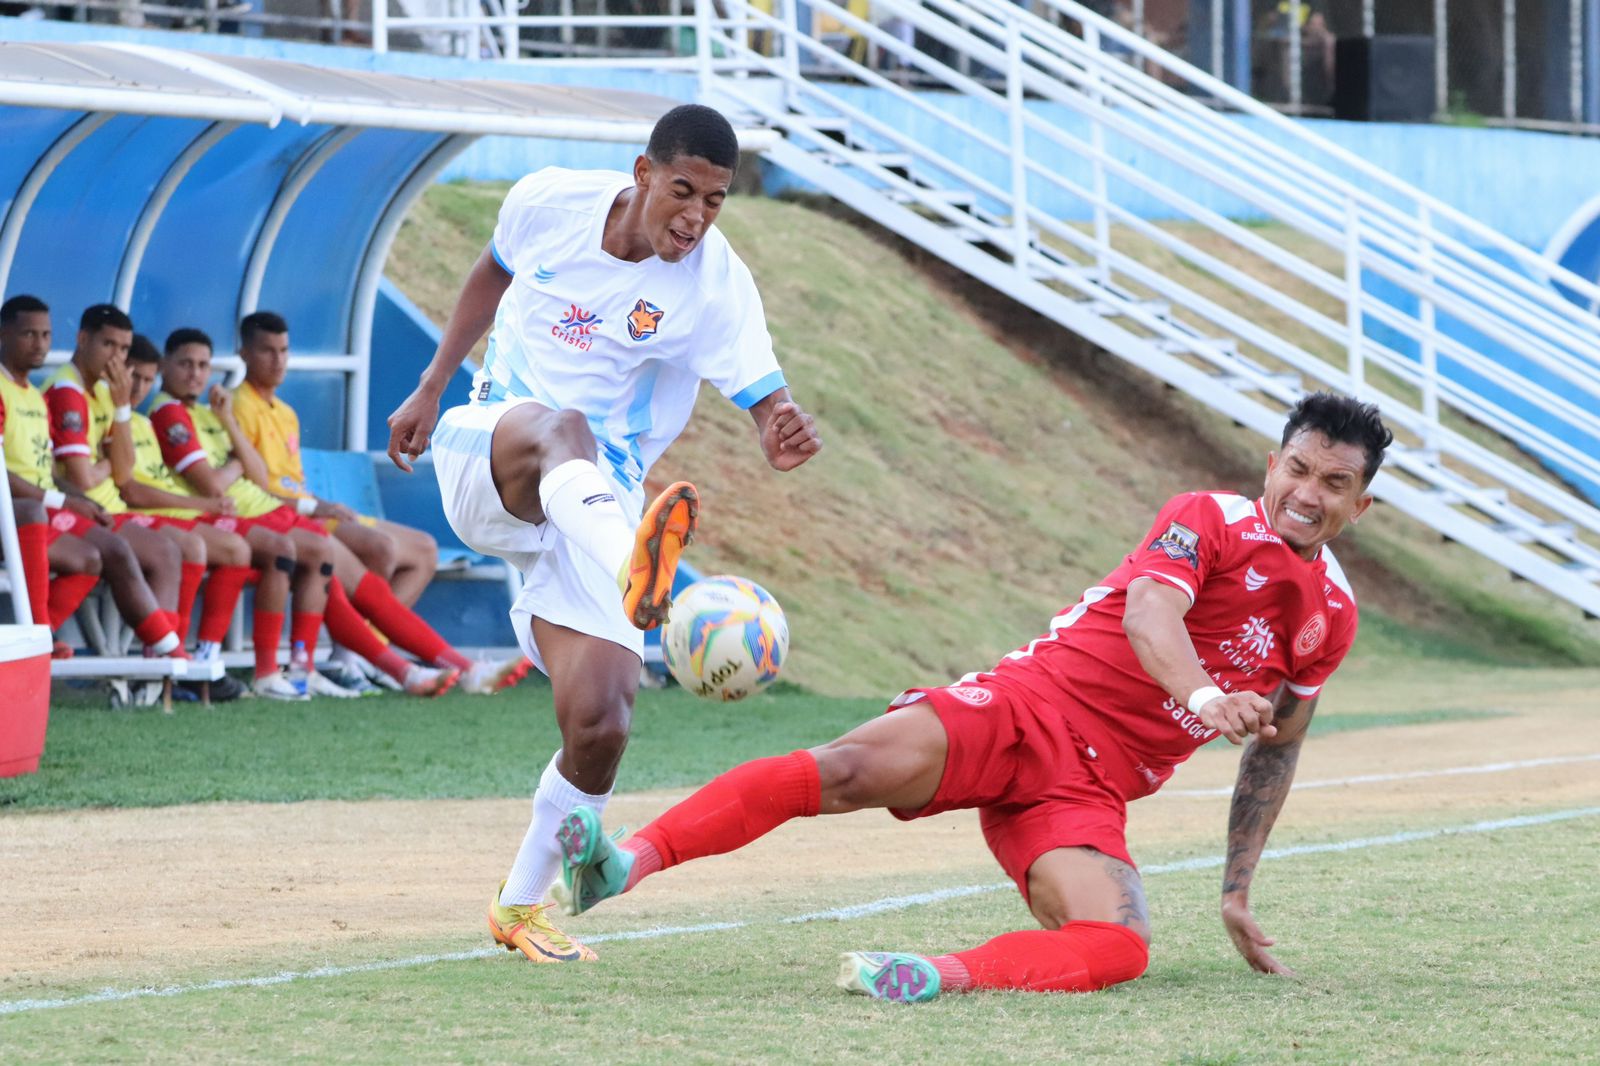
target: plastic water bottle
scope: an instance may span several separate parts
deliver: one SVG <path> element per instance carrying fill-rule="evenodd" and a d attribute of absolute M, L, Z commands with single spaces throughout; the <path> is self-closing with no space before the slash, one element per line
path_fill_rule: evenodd
<path fill-rule="evenodd" d="M 287 679 L 296 692 L 303 695 L 307 693 L 308 677 L 311 667 L 310 659 L 305 643 L 301 641 L 295 641 L 292 646 L 287 675 Z"/>

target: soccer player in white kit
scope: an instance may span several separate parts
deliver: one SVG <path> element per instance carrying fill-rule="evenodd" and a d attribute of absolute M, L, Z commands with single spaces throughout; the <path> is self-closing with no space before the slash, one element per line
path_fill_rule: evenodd
<path fill-rule="evenodd" d="M 724 117 L 708 107 L 684 104 L 661 117 L 631 174 L 546 168 L 523 179 L 506 195 L 491 242 L 470 271 L 435 355 L 415 391 L 390 418 L 389 455 L 403 470 L 432 443 L 446 517 L 465 545 L 518 566 L 525 583 L 510 612 L 524 653 L 550 677 L 562 745 L 544 771 L 534 796 L 532 820 L 507 879 L 491 903 L 488 922 L 496 941 L 536 962 L 587 961 L 596 956 L 553 926 L 542 899 L 561 868 L 556 831 L 571 810 L 605 805 L 626 743 L 646 631 L 663 621 L 679 552 L 692 537 L 699 507 L 693 485 L 679 481 L 644 508 L 645 473 L 686 424 L 702 380 L 752 415 L 763 452 L 772 468 L 792 471 L 821 449 L 812 418 L 790 399 L 750 273 L 713 225 L 738 165 L 737 137 Z M 470 403 L 437 415 L 440 395 L 468 352 L 492 323 L 487 354 L 473 381 Z"/>

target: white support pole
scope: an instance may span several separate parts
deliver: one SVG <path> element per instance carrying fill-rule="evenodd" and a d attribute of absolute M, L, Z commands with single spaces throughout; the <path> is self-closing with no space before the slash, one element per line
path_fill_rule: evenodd
<path fill-rule="evenodd" d="M 1444 116 L 1449 110 L 1448 36 L 1448 0 L 1434 0 L 1435 72 L 1435 116 Z"/>
<path fill-rule="evenodd" d="M 800 81 L 801 55 L 801 34 L 798 22 L 798 0 L 779 0 L 782 4 L 783 34 L 782 53 L 785 78 L 783 89 L 783 100 L 786 111 L 792 109 L 795 85 Z"/>
<path fill-rule="evenodd" d="M 1020 20 L 1013 15 L 1006 20 L 1007 80 L 1007 96 L 1011 158 L 1012 219 L 1014 244 L 1013 263 L 1015 269 L 1026 277 L 1031 252 L 1027 181 L 1026 131 L 1024 117 L 1024 95 L 1022 83 L 1022 57 Z"/>
<path fill-rule="evenodd" d="M 1110 247 L 1107 182 L 1104 161 L 1105 155 L 1104 128 L 1098 119 L 1090 118 L 1090 132 L 1094 222 L 1097 266 L 1097 279 L 1102 286 L 1111 280 L 1108 254 Z M 1104 95 L 1098 66 L 1092 66 L 1088 74 L 1090 99 L 1098 106 L 1104 106 Z M 1083 39 L 1088 47 L 1096 51 L 1101 50 L 1101 41 L 1098 27 L 1085 23 Z"/>
<path fill-rule="evenodd" d="M 374 53 L 385 54 L 389 51 L 388 28 L 388 0 L 372 0 L 372 44 Z M 212 0 L 208 0 L 208 11 L 212 10 Z"/>
<path fill-rule="evenodd" d="M 1362 35 L 1369 38 L 1375 36 L 1376 31 L 1375 20 L 1375 12 L 1376 4 L 1375 0 L 1363 0 L 1362 7 Z"/>
<path fill-rule="evenodd" d="M 709 99 L 712 88 L 712 60 L 711 37 L 713 0 L 695 0 L 696 54 L 699 97 L 703 100 Z"/>
<path fill-rule="evenodd" d="M 1517 80 L 1516 39 L 1516 0 L 1503 0 L 1503 114 L 1506 119 L 1516 118 Z"/>
<path fill-rule="evenodd" d="M 569 56 L 575 41 L 574 27 L 568 22 L 561 26 L 559 32 L 560 41 L 565 47 Z M 574 15 L 574 9 L 573 0 L 560 0 L 559 13 L 563 19 L 570 20 Z"/>
<path fill-rule="evenodd" d="M 1301 31 L 1303 11 L 1303 0 L 1289 0 L 1288 15 L 1288 102 L 1297 114 L 1303 101 L 1302 81 L 1303 77 L 1303 44 Z"/>
<path fill-rule="evenodd" d="M 1420 332 L 1420 356 L 1422 383 L 1422 411 L 1425 421 L 1423 445 L 1426 451 L 1436 454 L 1439 425 L 1438 383 L 1436 340 L 1436 310 L 1432 298 L 1423 293 L 1419 310 Z M 1422 204 L 1419 208 L 1418 222 L 1421 241 L 1420 265 L 1424 287 L 1431 287 L 1434 281 L 1434 233 L 1429 206 Z"/>
<path fill-rule="evenodd" d="M 1584 71 L 1583 39 L 1584 35 L 1584 0 L 1569 0 L 1568 26 L 1569 30 L 1569 119 L 1574 123 L 1582 123 L 1584 119 L 1583 97 Z"/>
<path fill-rule="evenodd" d="M 35 620 L 32 615 L 8 477 L 0 479 L 0 547 L 4 552 L 4 564 L 11 586 L 10 591 L 15 623 L 20 626 L 28 626 L 36 623 L 45 624 L 43 620 Z M 0 373 L 8 373 L 3 368 Z"/>
<path fill-rule="evenodd" d="M 502 29 L 501 58 L 507 60 L 520 60 L 520 28 L 518 24 L 518 9 L 517 0 L 502 0 L 502 11 L 505 16 Z"/>
<path fill-rule="evenodd" d="M 1226 80 L 1226 67 L 1224 61 L 1224 6 L 1227 0 L 1210 0 L 1210 28 L 1211 74 L 1218 79 Z"/>
<path fill-rule="evenodd" d="M 1132 31 L 1141 38 L 1145 37 L 1146 14 L 1145 9 L 1145 0 L 1133 0 L 1132 9 Z"/>
<path fill-rule="evenodd" d="M 1352 393 L 1358 396 L 1364 391 L 1364 345 L 1362 311 L 1362 286 L 1360 256 L 1359 208 L 1352 194 L 1345 197 L 1345 281 L 1348 370 Z"/>

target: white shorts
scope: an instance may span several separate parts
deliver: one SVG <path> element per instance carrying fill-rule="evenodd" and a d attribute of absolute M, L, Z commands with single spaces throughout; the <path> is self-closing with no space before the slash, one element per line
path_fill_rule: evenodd
<path fill-rule="evenodd" d="M 522 651 L 542 672 L 549 673 L 532 638 L 531 622 L 534 617 L 621 645 L 642 658 L 644 633 L 630 623 L 623 611 L 615 573 L 609 573 L 550 523 L 530 524 L 505 511 L 491 474 L 490 447 L 495 426 L 509 409 L 532 400 L 519 398 L 491 404 L 470 404 L 449 409 L 442 415 L 432 438 L 435 467 L 446 517 L 453 531 L 470 550 L 504 559 L 522 574 L 523 586 L 509 613 Z M 596 456 L 598 468 L 611 482 L 620 505 L 635 521 L 643 515 L 643 487 L 626 488 L 610 475 L 609 465 Z"/>

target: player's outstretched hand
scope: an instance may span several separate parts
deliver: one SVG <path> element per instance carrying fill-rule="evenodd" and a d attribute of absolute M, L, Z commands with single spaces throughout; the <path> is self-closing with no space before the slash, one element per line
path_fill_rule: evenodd
<path fill-rule="evenodd" d="M 391 431 L 387 454 L 397 467 L 408 473 L 413 471 L 412 463 L 427 449 L 439 412 L 439 399 L 419 386 L 386 421 Z"/>
<path fill-rule="evenodd" d="M 1204 725 L 1221 733 L 1231 744 L 1240 745 L 1248 735 L 1256 734 L 1265 739 L 1275 736 L 1277 731 L 1272 722 L 1274 711 L 1270 701 L 1255 692 L 1235 692 L 1211 699 L 1200 708 L 1199 717 Z"/>
<path fill-rule="evenodd" d="M 1234 899 L 1225 899 L 1222 904 L 1222 917 L 1223 923 L 1235 947 L 1251 967 L 1258 972 L 1293 976 L 1293 970 L 1276 960 L 1266 949 L 1274 945 L 1276 941 L 1264 933 L 1254 919 L 1245 903 Z"/>
<path fill-rule="evenodd" d="M 761 433 L 761 445 L 769 463 L 775 470 L 786 471 L 796 468 L 821 450 L 822 442 L 816 430 L 813 417 L 801 410 L 798 404 L 785 400 L 775 406 Z"/>

